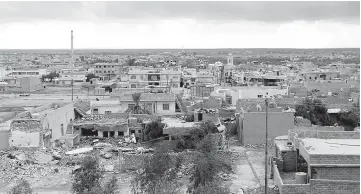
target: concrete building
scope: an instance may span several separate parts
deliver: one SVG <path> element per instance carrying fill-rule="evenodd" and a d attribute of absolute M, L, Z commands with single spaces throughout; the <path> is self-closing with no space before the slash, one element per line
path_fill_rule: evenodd
<path fill-rule="evenodd" d="M 214 90 L 214 85 L 210 85 L 201 84 L 197 85 L 194 85 L 190 87 L 191 91 L 191 95 L 197 97 L 209 97 Z"/>
<path fill-rule="evenodd" d="M 74 120 L 71 124 L 74 134 L 78 134 L 80 136 L 88 136 L 107 137 L 111 137 L 126 136 L 130 135 L 128 124 L 128 114 L 120 113 L 115 114 L 95 115 L 87 115 L 83 118 Z"/>
<path fill-rule="evenodd" d="M 281 194 L 295 193 L 304 194 L 334 193 L 343 194 L 355 194 L 360 193 L 360 132 L 332 131 L 303 130 L 299 131 L 295 130 L 290 130 L 287 136 L 283 136 L 277 137 L 274 141 L 276 148 L 276 156 L 272 159 L 272 163 L 271 167 L 274 184 L 278 186 Z"/>
<path fill-rule="evenodd" d="M 59 139 L 63 136 L 67 134 L 71 134 L 71 127 L 69 130 L 68 125 L 75 119 L 74 107 L 73 103 L 62 104 L 58 103 L 52 103 L 30 110 L 30 111 L 19 114 L 16 119 L 13 120 L 10 127 L 11 131 L 11 145 L 17 147 L 36 147 L 40 148 L 45 147 L 51 147 L 54 142 Z"/>
<path fill-rule="evenodd" d="M 11 70 L 8 72 L 10 72 L 8 76 L 17 77 L 28 77 L 30 76 L 39 77 L 39 78 L 47 74 L 47 70 L 45 69 L 35 69 L 31 68 L 27 69 L 26 68 L 22 68 L 22 69 Z"/>
<path fill-rule="evenodd" d="M 120 100 L 104 100 L 100 101 L 91 101 L 90 104 L 91 114 L 105 114 L 118 113 L 123 111 L 123 110 L 119 101 Z"/>
<path fill-rule="evenodd" d="M 268 97 L 274 97 L 276 98 L 280 96 L 288 96 L 288 88 L 286 87 L 221 87 L 223 88 L 214 89 L 216 90 L 212 92 L 210 96 L 215 97 L 220 97 L 228 104 L 236 106 L 239 99 L 255 99 L 260 98 L 262 99 Z"/>
<path fill-rule="evenodd" d="M 241 112 L 238 118 L 238 137 L 242 145 L 253 144 L 263 144 L 265 141 L 266 117 L 265 111 L 261 112 Z M 278 112 L 272 112 L 272 109 L 268 114 L 268 141 L 270 142 L 276 137 L 285 134 L 289 130 L 294 128 L 294 112 L 284 112 L 274 109 Z"/>
<path fill-rule="evenodd" d="M 39 90 L 43 88 L 40 78 L 33 76 L 35 77 L 17 77 L 19 78 L 11 77 L 5 77 L 4 80 L 7 84 L 3 85 L 0 85 L 1 89 L 2 88 L 1 90 L 8 92 L 20 93 L 27 92 L 33 92 Z"/>
<path fill-rule="evenodd" d="M 177 100 L 174 94 L 168 93 L 142 93 L 140 97 L 140 101 L 139 105 L 150 113 L 152 114 L 165 115 L 172 115 L 176 113 L 176 112 L 180 112 L 180 107 L 178 103 L 176 103 Z M 121 112 L 124 112 L 129 109 L 132 109 L 135 105 L 131 94 L 126 94 L 122 96 L 121 95 L 119 99 L 121 110 Z"/>
<path fill-rule="evenodd" d="M 100 80 L 105 80 L 103 81 L 109 80 L 114 78 L 119 74 L 121 73 L 122 67 L 122 63 L 95 63 L 93 66 L 95 75 L 99 76 L 100 78 Z"/>
<path fill-rule="evenodd" d="M 131 70 L 128 72 L 129 88 L 143 88 L 149 86 L 166 86 L 175 88 L 179 88 L 180 86 L 181 76 L 181 72 L 179 71 L 167 70 L 140 70 L 136 69 L 138 70 Z"/>
<path fill-rule="evenodd" d="M 340 78 L 340 72 L 338 71 L 308 71 L 304 72 L 300 72 L 301 78 L 302 76 L 305 81 L 309 81 L 326 80 L 332 80 L 338 78 Z"/>

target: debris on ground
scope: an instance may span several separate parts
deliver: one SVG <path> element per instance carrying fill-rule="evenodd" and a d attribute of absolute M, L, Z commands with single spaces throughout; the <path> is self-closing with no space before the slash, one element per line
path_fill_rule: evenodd
<path fill-rule="evenodd" d="M 68 155 L 72 155 L 81 154 L 89 152 L 90 152 L 94 149 L 91 147 L 84 147 L 86 148 L 81 148 L 66 152 L 65 154 Z"/>

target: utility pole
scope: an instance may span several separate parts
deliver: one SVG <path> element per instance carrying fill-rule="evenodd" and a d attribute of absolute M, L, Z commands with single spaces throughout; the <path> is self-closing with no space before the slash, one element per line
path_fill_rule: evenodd
<path fill-rule="evenodd" d="M 73 89 L 74 88 L 73 85 L 74 85 L 73 82 L 73 77 L 71 80 L 71 88 L 72 86 L 71 95 L 71 99 L 73 102 L 73 92 L 74 94 Z"/>
<path fill-rule="evenodd" d="M 268 192 L 268 99 L 267 96 L 265 101 L 266 107 L 266 126 L 265 143 L 265 194 L 269 193 Z"/>

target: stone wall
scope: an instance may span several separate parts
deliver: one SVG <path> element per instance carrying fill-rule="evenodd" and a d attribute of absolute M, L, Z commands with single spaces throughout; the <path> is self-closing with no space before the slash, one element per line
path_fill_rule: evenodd
<path fill-rule="evenodd" d="M 338 194 L 359 194 L 360 192 L 360 182 L 358 181 L 352 181 L 332 180 L 312 179 L 310 180 L 311 190 L 311 194 L 327 194 L 331 193 Z"/>

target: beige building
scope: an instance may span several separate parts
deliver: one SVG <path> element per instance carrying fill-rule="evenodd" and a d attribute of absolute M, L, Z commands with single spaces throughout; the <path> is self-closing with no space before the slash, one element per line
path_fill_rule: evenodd
<path fill-rule="evenodd" d="M 121 73 L 122 65 L 121 63 L 97 63 L 93 65 L 94 70 L 94 74 L 100 77 L 100 80 L 109 80 L 113 78 L 117 75 Z"/>
<path fill-rule="evenodd" d="M 4 82 L 8 83 L 5 85 L 0 85 L 2 91 L 11 92 L 33 92 L 41 89 L 43 86 L 41 82 L 40 78 L 36 77 L 22 77 L 18 78 L 12 77 L 5 77 L 4 80 Z"/>
<path fill-rule="evenodd" d="M 179 71 L 167 70 L 131 70 L 128 72 L 129 88 L 143 88 L 149 86 L 168 86 L 174 88 L 179 88 L 180 86 L 181 72 Z"/>

